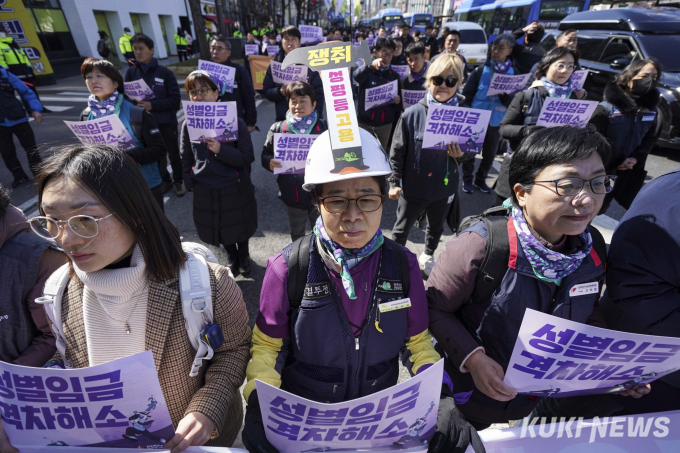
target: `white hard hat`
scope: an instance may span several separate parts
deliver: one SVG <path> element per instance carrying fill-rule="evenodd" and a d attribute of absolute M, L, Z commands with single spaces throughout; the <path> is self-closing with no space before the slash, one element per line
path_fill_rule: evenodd
<path fill-rule="evenodd" d="M 359 128 L 361 147 L 358 153 L 354 152 L 345 155 L 346 159 L 334 157 L 334 152 L 331 148 L 330 132 L 326 131 L 317 138 L 309 151 L 306 163 L 303 189 L 310 192 L 319 184 L 364 177 L 385 176 L 392 174 L 393 172 L 379 142 L 376 137 L 366 130 Z M 342 150 L 335 150 L 335 154 L 342 154 Z"/>

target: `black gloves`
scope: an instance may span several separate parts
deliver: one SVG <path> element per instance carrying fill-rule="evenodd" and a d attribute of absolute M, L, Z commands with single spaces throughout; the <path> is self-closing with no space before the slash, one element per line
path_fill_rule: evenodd
<path fill-rule="evenodd" d="M 279 451 L 268 442 L 266 438 L 264 425 L 257 395 L 256 390 L 253 390 L 248 399 L 248 403 L 246 409 L 244 428 L 242 434 L 242 441 L 247 450 L 251 453 L 279 453 Z"/>
<path fill-rule="evenodd" d="M 538 126 L 535 125 L 531 126 L 525 126 L 522 130 L 523 137 L 526 137 L 540 130 L 545 129 L 545 127 L 543 126 Z"/>
<path fill-rule="evenodd" d="M 431 441 L 428 449 L 428 453 L 464 453 L 471 443 L 475 453 L 486 453 L 484 446 L 476 430 L 470 424 L 456 406 L 453 397 L 447 387 L 442 390 L 442 397 L 440 401 L 437 417 L 437 429 Z"/>
<path fill-rule="evenodd" d="M 507 107 L 511 104 L 513 97 L 513 96 L 507 93 L 499 93 L 498 96 L 499 99 L 504 106 Z"/>

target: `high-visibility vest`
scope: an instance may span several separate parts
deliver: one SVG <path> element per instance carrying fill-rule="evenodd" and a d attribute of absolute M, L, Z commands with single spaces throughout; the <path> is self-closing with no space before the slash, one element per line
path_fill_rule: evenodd
<path fill-rule="evenodd" d="M 238 30 L 234 32 L 233 36 L 236 37 L 242 38 L 243 36 L 242 32 L 239 30 Z"/>
<path fill-rule="evenodd" d="M 133 49 L 132 45 L 130 41 L 131 41 L 132 36 L 131 36 L 124 34 L 119 40 L 119 47 L 120 49 L 123 54 L 128 53 L 132 53 Z"/>
<path fill-rule="evenodd" d="M 20 77 L 25 74 L 25 69 L 29 69 L 32 73 L 32 67 L 30 62 L 23 49 L 14 42 L 13 38 L 9 37 L 0 38 L 0 66 L 6 68 L 11 72 Z"/>
<path fill-rule="evenodd" d="M 176 45 L 188 46 L 188 42 L 187 38 L 176 33 L 174 36 L 174 41 Z"/>

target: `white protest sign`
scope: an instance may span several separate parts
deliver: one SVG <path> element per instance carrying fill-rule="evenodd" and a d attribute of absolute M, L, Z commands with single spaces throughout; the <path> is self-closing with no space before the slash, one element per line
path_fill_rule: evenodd
<path fill-rule="evenodd" d="M 366 89 L 365 94 L 365 104 L 364 109 L 368 110 L 391 103 L 393 98 L 395 98 L 398 94 L 398 81 L 395 80 L 384 85 Z"/>
<path fill-rule="evenodd" d="M 138 101 L 148 101 L 156 98 L 153 91 L 143 79 L 139 79 L 131 82 L 124 82 L 124 88 L 125 94 L 131 99 Z"/>
<path fill-rule="evenodd" d="M 234 80 L 236 72 L 235 68 L 221 64 L 198 59 L 198 69 L 203 70 L 211 74 L 221 93 L 227 92 L 232 94 L 234 85 Z"/>
<path fill-rule="evenodd" d="M 128 151 L 138 147 L 134 140 L 117 115 L 109 115 L 101 118 L 87 121 L 75 122 L 63 121 L 83 144 L 93 144 L 108 145 L 123 151 Z"/>
<path fill-rule="evenodd" d="M 546 97 L 536 125 L 545 127 L 570 126 L 575 126 L 581 128 L 585 128 L 593 113 L 599 103 L 596 101 L 587 101 Z"/>
<path fill-rule="evenodd" d="M 493 96 L 502 93 L 506 93 L 511 94 L 523 90 L 531 74 L 513 75 L 506 75 L 498 73 L 494 73 L 491 80 L 487 93 L 487 96 Z"/>
<path fill-rule="evenodd" d="M 189 133 L 190 141 L 197 142 L 205 142 L 207 137 L 215 138 L 218 142 L 228 142 L 238 140 L 238 127 L 237 106 L 237 102 L 198 102 L 182 101 L 187 127 Z"/>
<path fill-rule="evenodd" d="M 270 63 L 271 72 L 274 83 L 281 84 L 288 84 L 297 81 L 306 81 L 308 74 L 308 67 L 301 65 L 294 65 L 288 66 L 285 70 L 281 68 L 281 63 L 273 60 Z"/>
<path fill-rule="evenodd" d="M 545 397 L 563 397 L 592 394 L 615 393 L 646 384 L 674 371 L 680 369 L 680 338 L 643 335 L 615 331 L 594 327 L 528 309 L 525 313 L 506 373 L 504 383 L 523 394 L 530 394 Z M 573 298 L 572 304 L 580 297 L 594 297 L 581 294 L 576 286 L 568 289 Z"/>
<path fill-rule="evenodd" d="M 436 430 L 436 423 L 443 373 L 443 359 L 434 365 L 403 383 L 368 396 L 344 402 L 332 404 L 319 403 L 299 397 L 257 380 L 257 392 L 264 422 L 267 440 L 282 453 L 295 453 L 314 450 L 322 451 L 331 449 L 344 451 L 363 450 L 414 450 L 426 448 Z"/>
<path fill-rule="evenodd" d="M 142 448 L 161 448 L 175 433 L 165 400 L 161 390 L 151 351 L 141 353 L 88 368 L 66 370 L 62 369 L 26 367 L 0 362 L 0 410 L 5 430 L 12 445 L 26 451 L 21 447 L 56 446 L 82 446 Z"/>
<path fill-rule="evenodd" d="M 324 70 L 319 73 L 322 80 L 327 113 L 329 132 L 331 143 L 331 148 L 335 150 L 358 147 L 361 145 L 358 121 L 355 108 L 352 94 L 351 77 L 347 68 L 339 68 L 335 70 Z"/>
<path fill-rule="evenodd" d="M 427 149 L 436 149 L 445 150 L 450 142 L 457 142 L 463 152 L 480 153 L 484 142 L 492 111 L 441 105 L 430 105 L 427 118 L 422 148 Z"/>
<path fill-rule="evenodd" d="M 401 90 L 402 104 L 404 109 L 405 109 L 417 103 L 426 96 L 427 92 L 426 90 Z"/>
<path fill-rule="evenodd" d="M 303 25 L 299 25 L 299 30 L 301 34 L 301 45 L 310 45 L 320 43 L 323 36 L 322 28 L 317 26 Z"/>
<path fill-rule="evenodd" d="M 281 161 L 282 167 L 274 168 L 273 174 L 304 174 L 307 157 L 310 147 L 319 135 L 313 135 L 274 133 L 274 159 Z"/>
<path fill-rule="evenodd" d="M 254 55 L 258 55 L 259 53 L 259 46 L 256 44 L 246 44 L 245 47 L 245 55 L 247 56 Z"/>
<path fill-rule="evenodd" d="M 393 65 L 391 66 L 394 71 L 398 73 L 400 81 L 407 77 L 410 71 L 410 67 L 407 65 Z"/>
<path fill-rule="evenodd" d="M 574 91 L 580 91 L 583 87 L 587 76 L 590 70 L 578 70 L 573 73 L 571 77 L 572 85 Z"/>

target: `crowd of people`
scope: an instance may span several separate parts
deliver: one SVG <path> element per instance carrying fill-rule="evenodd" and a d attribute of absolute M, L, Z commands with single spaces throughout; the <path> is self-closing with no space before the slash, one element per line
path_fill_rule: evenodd
<path fill-rule="evenodd" d="M 540 46 L 544 26 L 536 23 L 494 39 L 486 63 L 473 68 L 457 50 L 462 38 L 456 30 L 428 27 L 424 37 L 404 25 L 398 29 L 323 30 L 327 41 L 369 41 L 373 57 L 351 68 L 363 161 L 335 172 L 333 148 L 324 114 L 324 88 L 318 72 L 308 70 L 306 79 L 278 85 L 268 69 L 261 93 L 276 116 L 261 150 L 255 150 L 251 134 L 259 131 L 254 89 L 247 65 L 231 60 L 231 40 L 217 35 L 209 39 L 212 62 L 235 68 L 234 89 L 226 93 L 211 73 L 198 69 L 187 76 L 183 87 L 192 102 L 236 102 L 238 117 L 238 141 L 191 141 L 186 123 L 176 123 L 182 94 L 175 75 L 154 58 L 154 41 L 140 33 L 125 39 L 125 56 L 132 64 L 123 74 L 106 59 L 86 58 L 80 70 L 90 96 L 80 121 L 117 115 L 137 147 L 126 152 L 102 145 L 66 145 L 42 160 L 26 113 L 40 123 L 42 106 L 33 92 L 8 70 L 0 69 L 3 158 L 18 187 L 28 179 L 9 143 L 14 133 L 26 150 L 38 195 L 39 216 L 29 219 L 10 202 L 9 190 L 0 187 L 0 281 L 0 315 L 7 313 L 0 330 L 0 360 L 25 366 L 75 368 L 92 366 L 151 349 L 176 433 L 165 445 L 175 453 L 194 445 L 231 446 L 239 434 L 249 452 L 277 453 L 266 437 L 254 379 L 315 401 L 336 403 L 366 396 L 397 384 L 400 360 L 413 376 L 445 357 L 436 430 L 429 452 L 464 451 L 469 443 L 477 453 L 485 451 L 476 430 L 528 416 L 604 416 L 680 409 L 679 372 L 618 394 L 554 399 L 520 395 L 503 380 L 525 311 L 531 309 L 584 324 L 651 335 L 678 336 L 679 244 L 675 192 L 680 184 L 678 171 L 659 177 L 640 192 L 646 159 L 657 138 L 658 81 L 663 71 L 657 60 L 635 60 L 609 83 L 588 127 L 543 127 L 535 125 L 546 98 L 583 99 L 588 93 L 574 88 L 571 77 L 579 62 L 576 30 L 563 31 L 550 51 Z M 262 285 L 259 311 L 252 331 L 236 275 L 251 275 L 249 243 L 259 224 L 251 166 L 260 151 L 262 167 L 271 172 L 283 165 L 274 153 L 274 134 L 319 135 L 310 150 L 304 174 L 277 174 L 280 199 L 286 205 L 291 243 L 281 251 L 272 251 Z M 189 248 L 164 213 L 163 194 L 173 188 L 177 197 L 193 192 L 193 220 L 201 242 L 226 249 L 227 262 L 208 265 L 213 310 L 211 322 L 220 326 L 225 341 L 194 377 L 187 374 L 196 354 L 185 329 L 178 276 L 196 249 Z M 440 150 L 422 148 L 429 108 L 452 106 L 491 111 L 480 160 L 453 141 Z M 248 32 L 244 41 L 279 62 L 302 44 L 300 29 L 289 26 L 257 36 Z M 63 269 L 71 271 L 61 297 L 61 350 L 57 351 L 53 324 L 38 301 L 49 276 Z M 614 200 L 628 209 L 608 249 L 591 221 Z M 493 74 L 518 75 L 532 72 L 525 90 L 493 96 L 487 94 Z M 460 225 L 460 184 L 464 193 L 489 193 L 488 210 Z M 388 104 L 365 110 L 365 91 L 397 80 L 399 93 Z M 124 82 L 144 79 L 156 96 L 150 101 L 133 101 L 125 95 Z M 421 221 L 427 222 L 423 254 L 417 256 L 405 246 L 411 229 Z M 379 229 L 386 197 L 397 202 L 397 217 L 390 239 Z M 499 150 L 508 148 L 494 188 L 485 182 Z M 569 288 L 596 281 L 600 292 L 570 298 Z M 423 91 L 421 101 L 404 109 L 400 90 Z M 381 313 L 380 300 L 410 300 L 407 308 Z M 456 234 L 434 260 L 446 222 Z M 16 452 L 0 423 L 0 453 Z M 408 65 L 409 73 L 401 79 L 392 65 Z M 309 284 L 324 288 L 321 295 L 304 290 Z M 177 47 L 190 45 L 177 30 Z M 488 247 L 492 234 L 500 249 Z"/>

